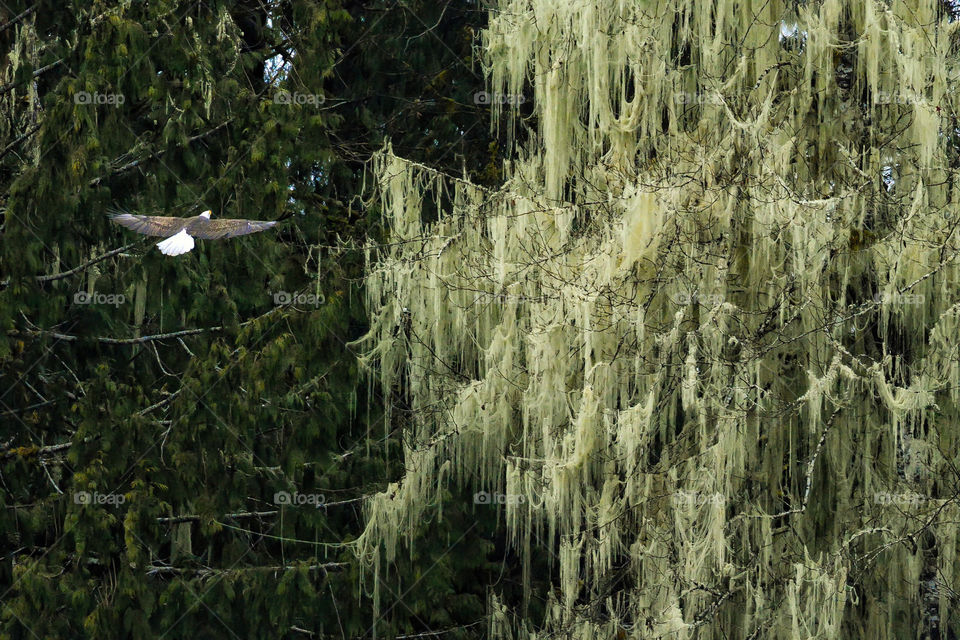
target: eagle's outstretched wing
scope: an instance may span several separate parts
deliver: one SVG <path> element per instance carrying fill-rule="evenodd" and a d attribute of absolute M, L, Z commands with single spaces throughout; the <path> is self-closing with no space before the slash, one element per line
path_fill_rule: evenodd
<path fill-rule="evenodd" d="M 230 238 L 245 235 L 262 231 L 272 227 L 277 223 L 273 221 L 262 221 L 238 219 L 215 219 L 199 221 L 196 225 L 191 226 L 189 233 L 196 238 L 211 239 Z"/>
<path fill-rule="evenodd" d="M 126 213 L 120 213 L 109 216 L 114 222 L 141 234 L 160 237 L 169 237 L 177 233 L 184 225 L 184 218 L 137 215 Z"/>

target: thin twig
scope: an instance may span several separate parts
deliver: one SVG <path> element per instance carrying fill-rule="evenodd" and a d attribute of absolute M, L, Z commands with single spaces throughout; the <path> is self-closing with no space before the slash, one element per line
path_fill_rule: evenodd
<path fill-rule="evenodd" d="M 282 571 L 305 569 L 309 571 L 324 571 L 339 570 L 347 566 L 347 563 L 334 562 L 329 563 L 310 565 L 287 565 L 260 567 L 252 567 L 228 569 L 191 568 L 151 565 L 147 566 L 147 575 L 190 575 L 198 577 L 205 577 L 213 575 L 227 575 L 235 573 Z"/>
<path fill-rule="evenodd" d="M 102 344 L 123 345 L 141 344 L 146 342 L 221 331 L 225 329 L 223 325 L 218 326 L 185 330 L 174 332 L 122 339 L 102 337 L 93 337 L 88 339 Z M 86 337 L 38 329 L 39 330 L 16 331 L 18 330 L 9 331 L 7 335 L 27 337 L 49 336 L 67 342 L 72 342 L 85 339 Z M 237 325 L 239 327 L 244 327 L 267 317 L 285 307 L 278 306 L 261 315 Z"/>
<path fill-rule="evenodd" d="M 277 515 L 278 510 L 271 511 L 249 512 L 243 512 L 224 514 L 223 518 L 240 519 L 271 517 Z M 199 522 L 202 518 L 198 515 L 183 515 L 172 517 L 157 517 L 156 522 L 164 524 L 176 524 L 190 522 Z"/>

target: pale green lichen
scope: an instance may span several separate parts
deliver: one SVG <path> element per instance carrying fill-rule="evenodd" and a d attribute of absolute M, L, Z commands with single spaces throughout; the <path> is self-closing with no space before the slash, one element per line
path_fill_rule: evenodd
<path fill-rule="evenodd" d="M 957 591 L 956 465 L 960 353 L 956 217 L 960 191 L 948 141 L 959 100 L 948 88 L 958 78 L 955 31 L 933 0 L 874 2 L 703 1 L 501 0 L 483 37 L 482 51 L 491 93 L 529 94 L 537 126 L 506 170 L 506 184 L 493 192 L 394 156 L 389 146 L 372 163 L 377 199 L 392 232 L 386 245 L 368 248 L 367 301 L 372 319 L 362 361 L 377 375 L 385 399 L 403 379 L 415 418 L 406 430 L 403 477 L 367 503 L 368 525 L 355 548 L 379 572 L 436 506 L 444 483 L 523 497 L 503 505 L 509 542 L 520 551 L 528 598 L 530 556 L 556 544 L 560 552 L 544 620 L 522 621 L 495 592 L 489 597 L 490 637 L 668 637 L 911 638 L 931 620 L 931 598 L 943 625 L 951 624 L 949 593 Z M 494 104 L 493 127 L 522 126 L 508 107 Z M 613 594 L 600 591 L 625 564 L 631 577 Z M 422 223 L 426 197 L 441 214 L 436 223 Z M 931 568 L 940 572 L 941 588 L 920 579 Z M 896 165 L 896 179 L 885 185 L 883 169 Z M 781 21 L 798 26 L 783 42 Z"/>

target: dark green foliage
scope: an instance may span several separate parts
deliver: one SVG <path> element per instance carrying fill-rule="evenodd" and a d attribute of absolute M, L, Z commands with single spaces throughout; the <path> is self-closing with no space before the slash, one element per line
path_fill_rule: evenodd
<path fill-rule="evenodd" d="M 0 638 L 304 637 L 372 635 L 370 576 L 362 574 L 350 550 L 342 546 L 362 531 L 361 499 L 397 477 L 402 424 L 391 425 L 386 439 L 379 410 L 346 343 L 362 334 L 365 322 L 358 283 L 364 258 L 359 248 L 378 216 L 360 207 L 364 161 L 388 136 L 405 156 L 488 183 L 497 179 L 486 110 L 472 101 L 484 83 L 471 68 L 472 33 L 483 26 L 485 15 L 476 5 L 324 1 L 96 2 L 9 3 L 0 8 L 0 85 L 0 407 Z M 504 571 L 494 558 L 495 511 L 490 508 L 480 523 L 467 495 L 462 506 L 425 525 L 410 554 L 383 573 L 383 618 L 376 622 L 378 636 L 463 627 L 447 637 L 478 637 L 486 586 Z M 226 241 L 198 241 L 194 251 L 176 258 L 163 257 L 148 240 L 112 225 L 105 214 L 113 206 L 144 214 L 184 216 L 210 208 L 215 216 L 282 220 L 269 232 Z M 276 493 L 322 494 L 330 506 L 275 505 Z"/>

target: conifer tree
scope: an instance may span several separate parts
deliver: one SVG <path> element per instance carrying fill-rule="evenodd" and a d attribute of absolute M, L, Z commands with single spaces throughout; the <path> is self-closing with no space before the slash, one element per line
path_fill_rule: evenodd
<path fill-rule="evenodd" d="M 350 543 L 360 530 L 360 501 L 400 473 L 401 429 L 382 429 L 379 395 L 369 396 L 347 344 L 365 329 L 359 279 L 363 259 L 359 240 L 371 229 L 360 201 L 364 161 L 389 132 L 414 157 L 481 175 L 491 149 L 484 108 L 471 100 L 482 84 L 470 70 L 471 28 L 486 17 L 472 8 L 384 3 L 367 6 L 303 0 L 145 3 L 13 2 L 0 12 L 0 205 L 4 213 L 0 238 L 0 532 L 0 629 L 8 637 L 348 637 L 461 627 L 482 618 L 485 582 L 471 577 L 490 570 L 484 554 L 450 555 L 448 539 L 480 546 L 466 507 L 427 528 L 421 554 L 401 559 L 380 577 L 381 592 L 394 592 L 380 621 L 371 619 L 371 598 L 357 588 L 363 572 Z M 162 256 L 151 241 L 111 225 L 106 214 L 115 207 L 140 214 L 186 216 L 211 208 L 215 216 L 281 220 L 269 233 L 199 246 L 178 259 Z"/>
<path fill-rule="evenodd" d="M 372 330 L 359 343 L 388 403 L 387 415 L 407 425 L 404 476 L 367 503 L 367 524 L 357 548 L 374 569 L 406 551 L 421 523 L 452 504 L 444 492 L 481 492 L 502 499 L 500 529 L 522 572 L 521 594 L 492 584 L 487 613 L 489 637 L 692 638 L 957 638 L 958 392 L 960 385 L 957 205 L 958 30 L 954 5 L 933 0 L 640 2 L 503 0 L 495 4 L 483 40 L 483 65 L 495 102 L 493 126 L 520 131 L 501 185 L 490 188 L 415 161 L 387 145 L 371 169 L 389 232 L 384 243 L 371 245 L 365 286 Z M 546 575 L 530 569 L 546 557 Z M 521 94 L 532 114 L 516 110 Z M 544 616 L 529 614 L 539 600 Z"/>

